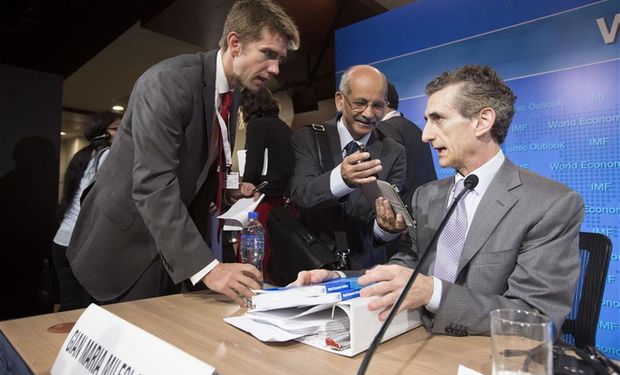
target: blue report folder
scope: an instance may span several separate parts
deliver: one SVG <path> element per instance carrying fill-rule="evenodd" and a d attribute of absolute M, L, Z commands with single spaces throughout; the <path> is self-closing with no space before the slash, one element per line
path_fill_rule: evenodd
<path fill-rule="evenodd" d="M 330 280 L 322 283 L 312 285 L 297 287 L 282 287 L 268 288 L 257 292 L 260 294 L 264 293 L 279 292 L 287 291 L 293 294 L 317 295 L 339 291 L 346 289 L 350 289 L 361 288 L 356 276 L 351 278 L 343 278 Z"/>
<path fill-rule="evenodd" d="M 257 291 L 257 295 L 252 297 L 252 308 L 256 310 L 269 310 L 292 307 L 308 306 L 326 304 L 332 304 L 358 297 L 361 287 L 357 281 L 357 278 L 344 278 L 329 281 L 319 284 L 299 287 L 277 288 L 273 288 Z"/>

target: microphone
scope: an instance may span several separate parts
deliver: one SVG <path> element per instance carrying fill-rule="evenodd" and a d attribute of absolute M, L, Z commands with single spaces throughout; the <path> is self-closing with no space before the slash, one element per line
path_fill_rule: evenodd
<path fill-rule="evenodd" d="M 420 267 L 416 267 L 404 287 L 398 298 L 394 304 L 381 328 L 375 337 L 364 357 L 364 359 L 357 373 L 359 375 L 364 375 L 372 357 L 396 314 L 404 299 L 418 275 Z M 423 264 L 426 259 L 430 249 L 437 240 L 448 220 L 461 198 L 476 187 L 479 181 L 477 175 L 468 175 L 464 181 L 464 188 L 461 192 L 455 199 L 449 208 L 432 238 L 418 262 L 418 266 Z"/>

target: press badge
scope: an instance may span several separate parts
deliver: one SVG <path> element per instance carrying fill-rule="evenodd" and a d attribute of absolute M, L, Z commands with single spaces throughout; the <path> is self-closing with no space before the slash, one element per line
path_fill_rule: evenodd
<path fill-rule="evenodd" d="M 238 189 L 239 187 L 239 172 L 228 172 L 226 176 L 226 189 Z"/>

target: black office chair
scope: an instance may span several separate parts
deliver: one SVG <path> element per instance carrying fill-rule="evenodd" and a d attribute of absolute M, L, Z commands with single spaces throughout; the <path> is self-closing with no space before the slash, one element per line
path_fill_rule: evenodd
<path fill-rule="evenodd" d="M 580 232 L 579 241 L 579 246 L 581 250 L 581 271 L 574 298 L 572 310 L 562 327 L 562 339 L 567 343 L 583 349 L 586 345 L 595 346 L 596 333 L 606 279 L 612 248 L 612 243 L 607 236 L 596 233 Z"/>

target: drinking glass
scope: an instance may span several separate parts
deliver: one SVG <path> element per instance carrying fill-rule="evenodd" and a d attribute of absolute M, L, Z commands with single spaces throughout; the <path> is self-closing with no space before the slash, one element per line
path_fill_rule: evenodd
<path fill-rule="evenodd" d="M 553 324 L 548 317 L 529 311 L 517 309 L 500 309 L 490 311 L 492 351 L 492 374 L 497 375 L 552 375 L 552 330 Z"/>

